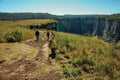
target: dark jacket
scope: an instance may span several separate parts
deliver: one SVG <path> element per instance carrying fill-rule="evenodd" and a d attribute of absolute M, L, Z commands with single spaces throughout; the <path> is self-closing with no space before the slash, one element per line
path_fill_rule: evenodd
<path fill-rule="evenodd" d="M 41 35 L 40 34 L 39 31 L 36 31 L 35 34 L 37 36 Z"/>

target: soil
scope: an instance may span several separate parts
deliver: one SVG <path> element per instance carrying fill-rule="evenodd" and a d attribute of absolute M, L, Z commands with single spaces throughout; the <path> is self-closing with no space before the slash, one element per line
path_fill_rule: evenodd
<path fill-rule="evenodd" d="M 56 70 L 55 66 L 52 64 L 52 60 L 49 59 L 48 56 L 50 52 L 50 49 L 49 49 L 47 40 L 45 39 L 40 38 L 40 40 L 39 41 L 31 40 L 25 41 L 21 43 L 23 43 L 38 49 L 39 50 L 36 56 L 37 57 L 35 57 L 31 60 L 27 60 L 25 57 L 28 55 L 25 55 L 20 59 L 16 61 L 11 64 L 3 64 L 1 65 L 0 63 L 0 80 L 61 80 L 62 78 L 62 76 L 60 72 Z M 34 73 L 38 71 L 44 67 L 45 66 L 45 69 L 46 67 L 47 71 L 43 72 L 43 74 L 39 76 L 33 77 Z M 41 64 L 44 64 L 44 66 L 43 65 Z"/>

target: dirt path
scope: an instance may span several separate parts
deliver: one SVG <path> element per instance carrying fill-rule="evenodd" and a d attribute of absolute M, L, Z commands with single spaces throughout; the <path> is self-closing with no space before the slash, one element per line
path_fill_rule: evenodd
<path fill-rule="evenodd" d="M 23 43 L 36 48 L 38 49 L 38 53 L 33 59 L 29 60 L 28 61 L 25 57 L 28 55 L 25 55 L 20 59 L 11 64 L 5 65 L 0 66 L 1 71 L 3 71 L 2 75 L 1 73 L 0 76 L 0 80 L 61 80 L 62 76 L 59 71 L 57 71 L 55 67 L 52 63 L 52 61 L 48 59 L 48 56 L 50 52 L 50 49 L 48 47 L 48 43 L 45 39 L 41 37 L 40 40 L 41 41 L 28 40 L 30 41 L 21 42 Z"/>

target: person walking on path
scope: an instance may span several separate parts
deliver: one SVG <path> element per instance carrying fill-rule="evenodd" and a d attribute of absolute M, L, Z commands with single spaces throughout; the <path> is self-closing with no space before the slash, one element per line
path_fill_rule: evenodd
<path fill-rule="evenodd" d="M 53 59 L 56 58 L 56 49 L 57 48 L 53 47 L 51 49 L 51 54 L 49 54 L 49 58 Z"/>
<path fill-rule="evenodd" d="M 40 34 L 38 30 L 35 32 L 36 40 L 37 41 L 39 41 L 39 36 Z"/>
<path fill-rule="evenodd" d="M 51 34 L 52 38 L 53 41 L 55 38 L 55 33 L 53 31 Z"/>
<path fill-rule="evenodd" d="M 48 30 L 46 36 L 47 34 L 47 40 L 49 40 L 50 36 L 50 34 Z"/>

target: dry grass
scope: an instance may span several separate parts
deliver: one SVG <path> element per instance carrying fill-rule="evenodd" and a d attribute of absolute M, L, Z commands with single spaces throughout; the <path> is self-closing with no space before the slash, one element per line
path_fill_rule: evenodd
<path fill-rule="evenodd" d="M 37 19 L 33 20 L 20 20 L 13 22 L 15 21 L 0 21 L 0 27 L 13 27 L 11 28 L 21 26 L 36 25 L 47 24 L 49 23 L 56 22 L 55 20 L 47 19 Z"/>
<path fill-rule="evenodd" d="M 34 48 L 24 44 L 16 43 L 0 43 L 0 60 L 7 60 L 5 61 L 10 63 L 19 59 L 25 56 L 26 56 L 26 59 L 30 60 L 35 57 L 38 51 L 38 50 Z"/>
<path fill-rule="evenodd" d="M 57 22 L 55 20 L 45 19 L 37 19 L 39 20 L 36 19 L 34 20 L 25 20 L 11 21 L 0 21 L 0 44 L 2 42 L 6 42 L 6 41 L 5 37 L 7 33 L 9 33 L 13 31 L 17 31 L 21 33 L 22 33 L 23 39 L 24 40 L 30 39 L 34 37 L 34 31 L 29 29 L 30 24 L 31 25 L 36 25 L 34 26 L 38 25 L 36 26 L 50 23 Z"/>

